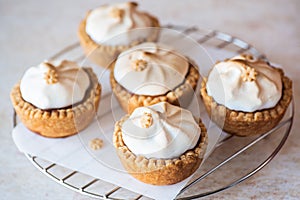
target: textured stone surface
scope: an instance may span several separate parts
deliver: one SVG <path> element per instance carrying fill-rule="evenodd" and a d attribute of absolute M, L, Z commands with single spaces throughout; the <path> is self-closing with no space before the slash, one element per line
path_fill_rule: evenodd
<path fill-rule="evenodd" d="M 298 12 L 300 5 L 299 0 L 249 1 L 237 1 L 233 0 L 225 1 L 215 0 L 207 1 L 188 0 L 184 1 L 176 0 L 171 3 L 167 0 L 153 1 L 140 1 L 141 7 L 158 16 L 162 24 L 170 23 L 184 25 L 196 25 L 202 28 L 220 30 L 243 39 L 252 44 L 267 55 L 271 61 L 282 64 L 286 73 L 294 82 L 294 96 L 296 104 L 295 122 L 290 137 L 279 154 L 272 162 L 256 175 L 237 186 L 218 194 L 208 197 L 208 199 L 299 199 L 300 177 L 300 139 L 298 131 L 300 129 L 299 112 L 297 112 L 297 104 L 300 100 L 299 79 L 300 70 L 299 66 L 300 60 L 300 20 Z M 58 184 L 36 170 L 24 156 L 17 149 L 13 143 L 11 136 L 12 120 L 12 108 L 9 98 L 9 92 L 14 84 L 18 81 L 27 67 L 38 63 L 65 46 L 77 40 L 76 32 L 79 21 L 85 14 L 86 10 L 110 1 L 99 1 L 94 0 L 86 1 L 73 0 L 55 1 L 14 0 L 10 1 L 0 0 L 0 22 L 1 26 L 0 41 L 0 50 L 1 54 L 0 65 L 0 93 L 1 97 L 0 112 L 0 134 L 1 138 L 0 153 L 1 164 L 0 173 L 0 187 L 1 199 L 89 199 Z M 244 162 L 240 162 L 240 169 L 243 169 Z M 263 145 L 259 151 L 264 151 Z"/>

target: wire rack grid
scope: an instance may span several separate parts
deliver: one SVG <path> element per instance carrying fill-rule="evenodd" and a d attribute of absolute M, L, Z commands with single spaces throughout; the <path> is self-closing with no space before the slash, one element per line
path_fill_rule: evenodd
<path fill-rule="evenodd" d="M 207 166 L 204 166 L 201 174 L 196 174 L 192 180 L 181 190 L 176 199 L 184 200 L 198 198 L 217 193 L 234 186 L 249 178 L 260 170 L 270 162 L 278 153 L 284 144 L 288 137 L 292 126 L 294 114 L 294 104 L 293 100 L 284 118 L 277 126 L 267 133 L 255 137 L 251 137 L 246 139 L 228 135 L 218 142 L 217 146 L 215 151 L 226 149 L 226 145 L 231 145 L 232 141 L 237 140 L 240 145 L 233 149 L 233 151 L 228 153 L 221 158 L 217 152 L 218 155 L 212 154 L 209 159 Z M 24 154 L 31 162 L 37 168 L 46 175 L 55 181 L 70 189 L 88 196 L 100 199 L 150 199 L 142 195 L 130 191 L 123 188 L 86 175 L 79 172 L 71 170 L 29 154 Z M 192 37 L 201 45 L 209 45 L 221 49 L 228 49 L 238 54 L 246 52 L 253 54 L 255 57 L 267 60 L 267 58 L 251 45 L 237 38 L 219 31 L 211 30 L 204 30 L 197 27 L 189 27 L 173 25 L 166 25 L 165 28 L 174 29 Z M 227 181 L 218 183 L 214 188 L 211 183 L 215 184 L 217 182 L 212 175 L 218 173 L 219 178 L 223 172 L 228 169 L 225 165 L 231 165 L 230 168 L 233 172 L 235 163 L 231 163 L 236 159 L 246 157 L 250 154 L 250 158 L 256 155 L 252 153 L 257 149 L 262 149 L 258 146 L 266 144 L 266 140 L 272 144 L 265 156 L 258 161 L 252 166 L 248 167 L 246 172 L 242 174 L 237 173 L 235 177 Z M 53 55 L 50 59 L 56 59 L 63 55 L 71 52 L 80 49 L 79 43 L 75 43 L 70 45 Z M 81 55 L 73 60 L 78 61 L 85 59 L 85 55 Z M 14 128 L 18 122 L 14 112 L 13 121 Z M 207 185 L 201 183 L 206 180 L 210 180 Z"/>

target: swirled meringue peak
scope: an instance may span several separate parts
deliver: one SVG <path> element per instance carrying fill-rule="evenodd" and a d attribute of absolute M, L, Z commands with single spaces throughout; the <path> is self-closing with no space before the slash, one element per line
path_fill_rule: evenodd
<path fill-rule="evenodd" d="M 90 82 L 88 74 L 74 62 L 64 60 L 57 65 L 55 65 L 49 62 L 44 62 L 34 67 L 29 68 L 22 77 L 20 85 L 20 89 L 23 99 L 28 102 L 41 109 L 55 109 L 62 108 L 73 105 L 83 100 L 85 94 L 88 89 Z"/>
<path fill-rule="evenodd" d="M 282 95 L 282 82 L 280 73 L 266 62 L 262 60 L 255 59 L 249 55 L 240 55 L 228 60 L 217 63 L 209 73 L 206 87 L 208 95 L 213 97 L 216 102 L 232 110 L 248 112 L 253 112 L 259 110 L 275 107 Z"/>
<path fill-rule="evenodd" d="M 122 132 L 123 140 L 129 149 L 135 154 L 144 156 L 147 158 L 170 159 L 178 157 L 188 150 L 194 148 L 198 141 L 201 134 L 201 130 L 198 124 L 195 120 L 191 112 L 187 110 L 170 104 L 166 102 L 162 102 L 148 107 L 138 107 L 123 124 L 121 128 Z"/>
<path fill-rule="evenodd" d="M 119 3 L 101 6 L 93 10 L 88 14 L 86 22 L 86 32 L 95 42 L 99 44 L 114 45 L 128 45 L 133 42 L 138 40 L 142 36 L 138 34 L 131 34 L 130 30 L 138 28 L 152 27 L 152 21 L 150 16 L 146 13 L 142 12 L 137 9 L 138 4 L 131 2 L 127 2 L 125 3 Z M 113 37 L 122 33 L 126 33 L 126 37 L 122 36 L 121 40 L 115 37 Z M 145 35 L 145 30 L 141 32 Z M 149 35 L 151 32 L 149 30 Z"/>
<path fill-rule="evenodd" d="M 181 55 L 167 46 L 160 44 L 148 42 L 150 43 L 143 43 L 132 48 L 120 54 L 115 63 L 114 70 L 114 76 L 117 82 L 130 92 L 139 95 L 147 95 L 151 96 L 162 95 L 182 84 L 189 69 L 189 62 L 187 58 Z"/>

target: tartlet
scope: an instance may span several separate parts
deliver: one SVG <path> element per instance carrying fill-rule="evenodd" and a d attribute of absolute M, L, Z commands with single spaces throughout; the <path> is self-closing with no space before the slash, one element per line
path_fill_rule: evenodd
<path fill-rule="evenodd" d="M 185 107 L 189 105 L 193 97 L 198 82 L 199 76 L 198 68 L 194 62 L 168 47 L 161 44 L 153 43 L 142 43 L 120 54 L 116 60 L 111 66 L 110 81 L 112 90 L 121 106 L 126 113 L 131 113 L 136 107 L 147 106 L 161 102 L 168 102 L 174 105 Z"/>
<path fill-rule="evenodd" d="M 17 114 L 22 122 L 29 130 L 46 137 L 53 137 L 53 138 L 70 136 L 75 134 L 87 127 L 93 119 L 97 111 L 101 94 L 101 87 L 96 76 L 91 68 L 79 68 L 76 63 L 69 61 L 63 61 L 57 65 L 47 62 L 42 62 L 39 66 L 29 68 L 25 73 L 21 81 L 14 86 L 10 95 L 12 103 Z"/>
<path fill-rule="evenodd" d="M 224 88 L 223 94 L 226 94 L 228 99 L 227 102 L 216 100 L 216 93 L 223 93 L 212 89 L 211 93 L 215 93 L 215 98 L 212 94 L 208 94 L 208 86 L 209 78 L 211 78 L 210 82 L 211 86 L 213 81 L 217 82 L 211 76 L 214 72 L 211 71 L 207 78 L 204 79 L 201 85 L 201 96 L 207 111 L 212 120 L 221 128 L 228 133 L 239 136 L 248 136 L 266 133 L 276 126 L 283 117 L 292 99 L 292 82 L 289 78 L 285 76 L 283 70 L 270 65 L 268 62 L 260 59 L 254 59 L 252 55 L 241 55 L 218 63 L 213 67 L 219 71 L 219 75 L 213 77 L 219 76 L 224 78 L 214 78 L 222 81 L 223 85 L 222 84 L 217 87 Z M 224 84 L 233 83 L 234 81 L 234 84 L 230 86 L 234 92 L 230 93 Z M 221 70 L 228 70 L 222 67 L 232 68 L 231 71 L 227 71 L 228 78 L 226 81 L 226 72 Z M 251 93 L 250 90 L 257 91 L 257 93 Z M 252 100 L 251 100 L 257 97 L 257 101 Z M 238 87 L 236 83 L 241 84 Z M 244 85 L 248 83 L 248 87 Z M 260 103 L 252 103 L 255 101 Z M 232 69 L 236 70 L 234 73 Z M 230 75 L 236 76 L 235 78 Z"/>
<path fill-rule="evenodd" d="M 158 37 L 159 33 L 158 29 L 160 26 L 158 19 L 148 13 L 137 10 L 138 4 L 134 2 L 127 2 L 125 3 L 120 3 L 101 6 L 88 12 L 85 17 L 81 22 L 79 26 L 78 34 L 81 46 L 82 46 L 86 55 L 90 60 L 98 65 L 106 68 L 116 57 L 120 53 L 125 50 L 142 42 L 149 41 L 156 41 Z"/>
<path fill-rule="evenodd" d="M 168 185 L 177 183 L 192 175 L 199 167 L 204 157 L 208 140 L 207 130 L 201 120 L 196 120 L 189 111 L 165 102 L 162 102 L 148 107 L 141 107 L 136 109 L 131 116 L 127 115 L 123 117 L 120 121 L 116 122 L 113 139 L 117 153 L 125 169 L 135 178 L 145 183 L 155 185 Z M 135 124 L 137 129 L 130 129 L 130 124 L 140 121 L 141 125 Z M 156 132 L 151 132 L 158 129 L 156 126 L 164 126 Z M 176 127 L 173 131 L 168 125 Z M 178 122 L 177 115 L 182 115 Z M 139 135 L 145 131 L 146 135 Z M 164 137 L 168 137 L 167 143 Z M 131 133 L 130 130 L 136 130 Z"/>

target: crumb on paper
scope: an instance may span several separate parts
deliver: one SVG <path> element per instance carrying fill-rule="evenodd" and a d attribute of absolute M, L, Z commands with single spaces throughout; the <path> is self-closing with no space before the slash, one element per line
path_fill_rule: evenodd
<path fill-rule="evenodd" d="M 103 140 L 98 138 L 95 138 L 91 140 L 90 143 L 90 148 L 94 150 L 98 150 L 102 148 L 103 146 Z"/>

